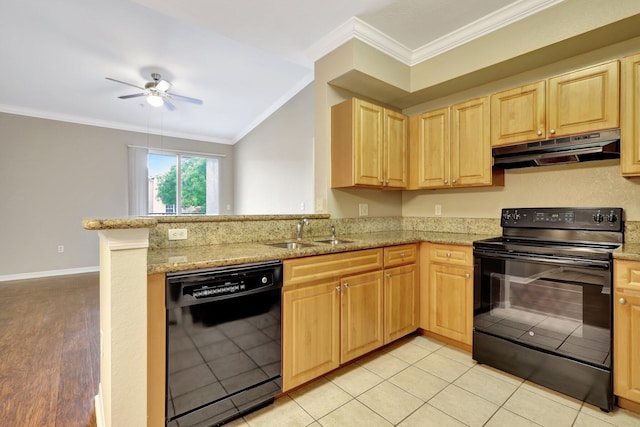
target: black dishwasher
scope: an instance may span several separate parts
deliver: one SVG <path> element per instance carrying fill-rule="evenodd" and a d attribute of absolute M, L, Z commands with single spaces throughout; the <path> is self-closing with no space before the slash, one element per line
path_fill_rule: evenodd
<path fill-rule="evenodd" d="M 273 261 L 172 273 L 168 273 L 166 278 L 167 340 L 166 425 L 170 427 L 209 426 L 221 425 L 242 415 L 273 402 L 275 396 L 281 393 L 281 311 L 282 261 Z"/>

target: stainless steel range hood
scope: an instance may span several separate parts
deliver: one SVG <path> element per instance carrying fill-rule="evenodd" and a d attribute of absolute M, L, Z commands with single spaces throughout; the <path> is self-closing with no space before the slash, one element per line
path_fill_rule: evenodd
<path fill-rule="evenodd" d="M 504 169 L 563 164 L 606 159 L 615 159 L 620 157 L 620 129 L 610 130 L 529 143 L 505 147 L 497 147 L 492 150 L 495 168 Z"/>

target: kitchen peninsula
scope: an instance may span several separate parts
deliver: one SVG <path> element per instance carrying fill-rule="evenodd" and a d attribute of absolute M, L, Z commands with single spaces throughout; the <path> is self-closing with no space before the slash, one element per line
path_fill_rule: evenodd
<path fill-rule="evenodd" d="M 169 272 L 277 259 L 284 259 L 426 241 L 468 246 L 475 240 L 499 233 L 499 222 L 493 219 L 400 218 L 396 217 L 330 220 L 329 214 L 307 215 L 310 224 L 305 230 L 305 240 L 315 245 L 295 250 L 274 248 L 263 243 L 294 238 L 298 215 L 195 217 L 159 217 L 119 219 L 89 219 L 82 222 L 85 229 L 98 231 L 100 236 L 101 383 L 96 402 L 96 413 L 106 426 L 129 424 L 142 425 L 162 425 L 164 394 L 163 378 L 158 378 L 157 372 L 164 372 L 164 274 Z M 338 237 L 353 241 L 337 246 L 313 242 L 329 236 L 330 222 L 335 225 Z M 168 229 L 187 229 L 188 240 L 168 241 Z"/>
<path fill-rule="evenodd" d="M 331 219 L 327 214 L 307 215 L 309 220 L 304 241 L 315 245 L 299 249 L 283 249 L 266 246 L 266 242 L 293 239 L 299 215 L 228 217 L 171 217 L 100 220 L 84 220 L 85 229 L 99 231 L 101 263 L 100 281 L 101 343 L 101 385 L 96 401 L 96 414 L 106 426 L 127 424 L 144 425 L 163 425 L 164 387 L 164 274 L 169 272 L 278 259 L 287 259 L 420 242 L 425 242 L 469 246 L 476 240 L 501 234 L 498 219 L 393 217 L 354 219 Z M 628 222 L 626 244 L 613 255 L 616 259 L 640 261 L 639 228 L 637 222 Z M 329 235 L 331 222 L 335 225 L 338 237 L 353 242 L 335 246 L 315 242 Z M 188 240 L 168 241 L 168 229 L 188 229 Z"/>

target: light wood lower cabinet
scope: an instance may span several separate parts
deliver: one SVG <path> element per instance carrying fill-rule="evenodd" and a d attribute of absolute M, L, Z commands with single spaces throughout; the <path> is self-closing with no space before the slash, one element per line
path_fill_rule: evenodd
<path fill-rule="evenodd" d="M 306 287 L 283 292 L 283 322 L 282 326 L 283 342 L 283 389 L 287 390 L 306 382 L 338 367 L 340 363 L 340 294 L 337 289 L 341 286 L 339 280 L 328 280 Z"/>
<path fill-rule="evenodd" d="M 414 331 L 418 328 L 418 291 L 419 285 L 418 281 L 417 266 L 414 264 L 384 270 L 384 343 L 387 344 L 408 334 Z"/>
<path fill-rule="evenodd" d="M 416 330 L 419 323 L 419 282 L 417 261 L 418 257 L 418 244 L 408 244 L 384 248 L 384 343 L 387 344 Z"/>
<path fill-rule="evenodd" d="M 340 363 L 345 363 L 369 352 L 383 345 L 383 284 L 381 270 L 368 273 L 347 277 L 340 280 L 341 317 L 340 321 L 341 327 L 341 342 Z"/>
<path fill-rule="evenodd" d="M 421 304 L 421 315 L 420 326 L 429 333 L 466 349 L 470 350 L 472 344 L 473 300 L 473 262 L 472 247 L 466 246 L 439 244 L 430 244 L 424 243 L 421 248 L 421 260 L 423 265 L 428 265 L 427 270 L 422 275 Z"/>
<path fill-rule="evenodd" d="M 417 244 L 411 244 L 375 249 L 294 259 L 284 261 L 283 316 L 283 390 L 287 391 L 322 375 L 349 361 L 366 354 L 381 346 L 416 330 L 418 326 L 418 291 Z"/>
<path fill-rule="evenodd" d="M 382 344 L 382 281 L 383 249 L 366 250 L 294 259 L 284 261 L 283 316 L 283 390 L 287 391 L 336 368 L 342 363 L 376 348 Z"/>
<path fill-rule="evenodd" d="M 614 346 L 614 393 L 621 398 L 626 399 L 630 402 L 619 399 L 619 405 L 636 411 L 640 410 L 640 276 L 640 262 L 617 260 L 614 263 Z M 632 403 L 626 406 L 625 403 Z"/>

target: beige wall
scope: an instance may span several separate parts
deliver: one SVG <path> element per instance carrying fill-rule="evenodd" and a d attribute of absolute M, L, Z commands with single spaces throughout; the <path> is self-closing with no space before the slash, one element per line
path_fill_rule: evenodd
<path fill-rule="evenodd" d="M 127 145 L 134 145 L 226 154 L 221 163 L 221 183 L 231 183 L 232 146 L 151 135 L 9 114 L 0 113 L 0 132 L 2 139 L 0 146 L 0 221 L 3 231 L 0 249 L 0 280 L 12 278 L 16 275 L 58 271 L 90 269 L 98 266 L 98 233 L 82 229 L 81 221 L 86 218 L 122 217 L 127 215 L 128 194 Z M 221 192 L 221 206 L 232 202 L 232 189 L 224 187 Z M 57 245 L 64 245 L 65 251 L 61 255 L 57 251 Z"/>
<path fill-rule="evenodd" d="M 316 82 L 315 177 L 316 197 L 327 197 L 329 214 L 340 217 L 357 216 L 357 205 L 365 197 L 370 200 L 370 215 L 396 215 L 395 208 L 400 207 L 402 216 L 434 216 L 434 204 L 442 204 L 444 216 L 475 217 L 497 217 L 501 207 L 515 206 L 570 205 L 582 206 L 607 205 L 621 206 L 627 210 L 627 219 L 640 220 L 639 195 L 637 181 L 620 178 L 618 163 L 613 162 L 506 171 L 505 188 L 489 188 L 425 191 L 404 191 L 399 202 L 396 193 L 353 190 L 330 190 L 330 106 L 354 95 L 398 107 L 406 114 L 414 114 L 518 85 L 634 52 L 640 51 L 639 26 L 640 2 L 633 0 L 621 0 L 611 7 L 611 2 L 602 0 L 567 0 L 558 6 L 436 57 L 411 67 L 409 73 L 393 59 L 372 52 L 373 48 L 353 39 L 316 62 Z"/>
<path fill-rule="evenodd" d="M 266 120 L 247 135 L 234 146 L 234 214 L 301 214 L 314 212 L 313 179 L 313 84 L 310 84 Z"/>
<path fill-rule="evenodd" d="M 407 191 L 403 192 L 403 216 L 435 216 L 435 204 L 441 205 L 443 217 L 460 217 L 499 218 L 501 208 L 526 207 L 561 206 L 579 207 L 600 206 L 624 207 L 626 220 L 640 221 L 640 179 L 629 180 L 621 177 L 619 163 L 613 160 L 608 160 L 582 164 L 519 169 L 505 171 L 505 187 L 451 190 Z"/>

